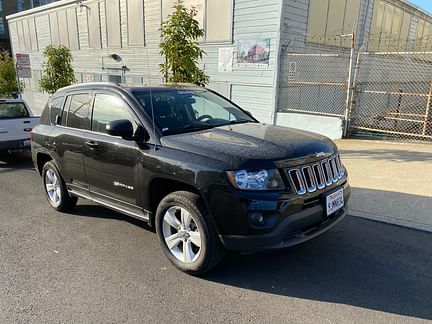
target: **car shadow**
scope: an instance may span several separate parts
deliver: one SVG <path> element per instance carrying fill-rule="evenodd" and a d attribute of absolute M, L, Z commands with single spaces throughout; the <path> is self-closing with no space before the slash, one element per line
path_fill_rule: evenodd
<path fill-rule="evenodd" d="M 348 216 L 343 222 L 324 235 L 302 245 L 278 252 L 248 255 L 228 255 L 215 270 L 203 276 L 202 279 L 233 286 L 267 293 L 311 300 L 350 305 L 380 311 L 424 319 L 432 319 L 432 234 L 400 227 Z"/>
<path fill-rule="evenodd" d="M 1 153 L 0 156 L 0 173 L 15 171 L 13 170 L 34 170 L 34 166 L 32 160 L 30 152 L 24 152 L 22 153 L 13 153 L 15 154 Z"/>

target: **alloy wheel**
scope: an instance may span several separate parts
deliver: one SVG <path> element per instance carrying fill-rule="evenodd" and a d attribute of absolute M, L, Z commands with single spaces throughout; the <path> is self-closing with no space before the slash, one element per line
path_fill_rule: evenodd
<path fill-rule="evenodd" d="M 56 174 L 52 169 L 48 169 L 45 174 L 45 186 L 48 197 L 51 202 L 55 205 L 59 205 L 61 201 L 61 185 L 59 180 Z"/>
<path fill-rule="evenodd" d="M 202 243 L 200 231 L 192 215 L 185 208 L 178 206 L 172 206 L 164 213 L 162 227 L 164 239 L 167 246 L 172 255 L 182 262 L 187 263 L 194 262 L 199 256 Z"/>

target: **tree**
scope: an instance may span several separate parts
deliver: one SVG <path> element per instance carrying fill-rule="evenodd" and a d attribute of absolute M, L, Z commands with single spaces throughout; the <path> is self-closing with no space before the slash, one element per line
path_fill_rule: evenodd
<path fill-rule="evenodd" d="M 8 51 L 4 50 L 0 52 L 0 97 L 11 97 L 14 92 L 16 93 L 19 92 L 19 86 L 22 88 L 25 85 L 21 84 L 18 84 L 17 80 L 16 71 L 13 59 Z"/>
<path fill-rule="evenodd" d="M 199 22 L 195 19 L 197 12 L 195 8 L 187 9 L 183 4 L 183 0 L 178 0 L 173 8 L 174 10 L 173 14 L 168 16 L 167 20 L 163 22 L 161 26 L 162 40 L 160 47 L 160 54 L 165 57 L 165 63 L 160 64 L 160 70 L 164 77 L 166 82 L 179 83 L 183 82 L 188 83 L 193 83 L 202 86 L 209 82 L 209 76 L 203 71 L 199 67 L 198 63 L 206 52 L 199 47 L 197 40 L 204 36 L 204 30 L 199 27 Z"/>
<path fill-rule="evenodd" d="M 55 93 L 58 89 L 72 84 L 76 82 L 72 65 L 72 56 L 70 50 L 64 46 L 55 47 L 51 45 L 44 50 L 43 54 L 47 60 L 43 66 L 43 74 L 39 84 L 41 90 L 51 94 Z"/>

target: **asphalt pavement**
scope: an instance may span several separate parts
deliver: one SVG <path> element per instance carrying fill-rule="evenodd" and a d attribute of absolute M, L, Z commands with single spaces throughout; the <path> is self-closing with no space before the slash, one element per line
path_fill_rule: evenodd
<path fill-rule="evenodd" d="M 300 246 L 276 253 L 245 255 L 229 254 L 222 263 L 210 273 L 199 278 L 186 275 L 173 268 L 162 254 L 155 234 L 142 223 L 81 199 L 76 210 L 70 214 L 59 213 L 50 208 L 44 197 L 40 179 L 27 157 L 7 163 L 0 163 L 0 323 L 20 322 L 53 323 L 65 322 L 108 323 L 128 322 L 151 323 L 187 322 L 204 323 L 424 323 L 432 321 L 432 233 L 349 216 L 329 232 L 318 238 Z"/>

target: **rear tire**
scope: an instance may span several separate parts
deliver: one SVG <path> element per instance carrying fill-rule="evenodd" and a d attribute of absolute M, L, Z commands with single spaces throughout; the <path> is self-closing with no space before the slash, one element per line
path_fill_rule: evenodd
<path fill-rule="evenodd" d="M 65 184 L 63 179 L 60 174 L 55 164 L 51 160 L 44 165 L 42 172 L 42 180 L 46 198 L 51 206 L 58 211 L 65 212 L 72 210 L 75 206 L 77 202 L 78 198 L 76 197 L 71 197 L 68 192 Z"/>
<path fill-rule="evenodd" d="M 166 256 L 178 269 L 189 274 L 196 275 L 202 274 L 210 270 L 220 262 L 223 256 L 223 248 L 221 244 L 214 228 L 210 221 L 202 200 L 198 195 L 190 192 L 183 191 L 179 191 L 170 194 L 163 198 L 158 207 L 156 213 L 155 226 L 162 250 Z"/>

